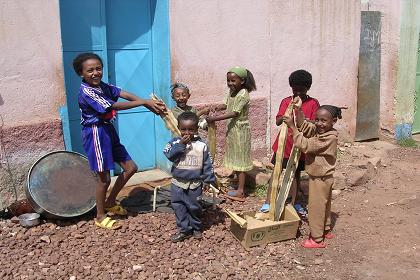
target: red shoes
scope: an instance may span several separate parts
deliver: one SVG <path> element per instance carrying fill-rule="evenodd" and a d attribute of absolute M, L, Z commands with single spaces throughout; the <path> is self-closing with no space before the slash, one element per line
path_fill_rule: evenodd
<path fill-rule="evenodd" d="M 334 233 L 333 235 L 332 231 L 329 231 L 324 234 L 324 238 L 329 239 L 333 239 L 334 237 Z"/>
<path fill-rule="evenodd" d="M 325 248 L 326 246 L 326 245 L 323 241 L 319 242 L 314 241 L 310 235 L 309 238 L 303 242 L 302 243 L 301 245 L 305 248 Z M 331 230 L 324 232 L 324 238 L 329 239 L 333 239 L 334 237 L 334 235 Z"/>
<path fill-rule="evenodd" d="M 315 241 L 311 238 L 310 238 L 306 240 L 302 243 L 302 246 L 305 248 L 325 248 L 326 246 L 327 245 L 323 242 L 322 241 L 318 243 L 318 242 Z"/>

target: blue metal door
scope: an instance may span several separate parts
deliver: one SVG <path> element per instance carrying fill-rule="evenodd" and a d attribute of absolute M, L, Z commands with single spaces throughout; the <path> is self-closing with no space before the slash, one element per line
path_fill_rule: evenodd
<path fill-rule="evenodd" d="M 104 72 L 103 81 L 112 83 L 143 98 L 149 98 L 150 92 L 157 92 L 164 100 L 169 101 L 169 84 L 170 80 L 169 65 L 169 44 L 167 0 L 116 0 L 60 0 L 60 8 L 64 67 L 67 98 L 67 106 L 61 116 L 65 120 L 68 115 L 68 121 L 63 120 L 66 149 L 84 153 L 80 137 L 80 114 L 77 102 L 77 96 L 80 83 L 80 78 L 73 72 L 71 60 L 78 54 L 84 52 L 94 52 L 102 57 L 104 64 Z M 166 162 L 160 155 L 162 147 L 169 136 L 166 132 L 160 119 L 143 107 L 123 111 L 119 111 L 115 125 L 123 143 L 133 159 L 142 170 L 166 166 Z M 155 80 L 159 80 L 161 84 L 157 86 Z M 154 55 L 154 48 L 158 44 L 156 50 Z M 163 50 L 161 45 L 167 46 Z"/>

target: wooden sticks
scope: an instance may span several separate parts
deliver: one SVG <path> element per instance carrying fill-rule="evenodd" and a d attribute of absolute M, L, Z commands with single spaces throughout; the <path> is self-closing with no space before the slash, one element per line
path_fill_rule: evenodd
<path fill-rule="evenodd" d="M 291 185 L 294 179 L 296 171 L 300 156 L 300 150 L 293 146 L 291 154 L 290 154 L 288 162 L 282 178 L 282 182 L 280 185 L 278 195 L 276 200 L 275 209 L 275 221 L 279 221 L 284 209 L 285 203 L 289 193 Z"/>
<path fill-rule="evenodd" d="M 280 127 L 280 130 L 278 138 L 278 145 L 276 153 L 276 160 L 271 183 L 270 207 L 269 212 L 269 220 L 275 221 L 279 219 L 279 216 L 276 217 L 276 213 L 278 197 L 280 185 L 280 179 L 282 171 L 282 164 L 284 156 L 284 151 L 288 128 L 286 124 L 282 123 Z M 299 97 L 296 97 L 288 106 L 284 115 L 289 117 L 293 113 L 293 109 L 295 106 L 300 107 L 302 103 Z M 285 180 L 289 180 L 290 175 Z M 286 198 L 287 198 L 288 193 L 287 191 Z"/>
<path fill-rule="evenodd" d="M 169 110 L 167 110 L 165 115 L 160 115 L 164 122 L 166 127 L 176 136 L 181 136 L 181 134 L 178 128 L 178 123 L 172 112 Z M 162 99 L 158 98 L 156 94 L 152 93 L 151 93 L 150 97 L 152 98 L 150 99 L 157 101 L 161 101 L 164 103 Z M 164 105 L 168 108 L 166 105 L 166 104 Z"/>

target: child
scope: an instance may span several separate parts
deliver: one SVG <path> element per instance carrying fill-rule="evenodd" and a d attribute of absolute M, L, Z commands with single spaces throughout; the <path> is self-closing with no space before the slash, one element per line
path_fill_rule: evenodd
<path fill-rule="evenodd" d="M 95 221 L 96 226 L 107 229 L 117 229 L 121 227 L 116 221 L 106 216 L 105 211 L 120 215 L 126 215 L 127 211 L 116 203 L 116 197 L 122 188 L 133 174 L 137 171 L 137 167 L 124 147 L 121 143 L 112 122 L 116 115 L 115 111 L 128 109 L 140 106 L 144 106 L 156 114 L 164 113 L 165 107 L 163 103 L 150 100 L 144 100 L 115 86 L 102 82 L 103 68 L 103 64 L 101 59 L 98 55 L 91 53 L 84 53 L 78 55 L 73 61 L 73 66 L 75 71 L 82 79 L 81 85 L 78 97 L 78 101 L 81 112 L 82 138 L 84 148 L 88 158 L 89 164 L 91 169 L 99 174 L 99 181 L 96 187 L 96 207 L 97 211 Z M 106 198 L 106 193 L 111 181 L 110 174 L 110 170 L 114 168 L 114 162 L 116 162 L 122 167 L 123 171 L 118 177 L 114 185 L 108 198 Z M 128 100 L 128 102 L 117 102 L 118 98 L 122 98 Z"/>
<path fill-rule="evenodd" d="M 308 72 L 304 70 L 298 70 L 291 73 L 289 77 L 289 84 L 292 90 L 293 96 L 286 97 L 281 101 L 278 112 L 276 116 L 276 125 L 278 126 L 283 122 L 286 109 L 295 97 L 299 96 L 302 101 L 301 109 L 307 119 L 313 121 L 315 118 L 315 113 L 319 106 L 318 100 L 307 95 L 308 90 L 311 88 L 312 82 L 312 75 Z M 292 198 L 292 203 L 294 203 L 294 199 L 296 196 L 297 190 L 300 190 L 300 172 L 304 170 L 305 162 L 305 156 L 303 153 L 299 160 L 294 179 L 291 186 L 290 191 Z M 291 129 L 289 129 L 285 144 L 284 153 L 284 158 L 282 164 L 282 169 L 286 168 L 287 164 L 293 145 Z M 271 192 L 271 179 L 270 184 L 267 194 L 266 200 L 260 210 L 262 212 L 269 212 L 269 203 Z M 278 145 L 278 135 L 272 147 L 273 151 L 273 156 L 271 161 L 274 165 L 277 158 L 275 158 Z M 307 211 L 298 205 L 295 205 L 299 213 L 305 217 Z"/>
<path fill-rule="evenodd" d="M 330 239 L 334 237 L 331 231 L 331 220 L 330 215 L 332 186 L 334 181 L 333 176 L 335 169 L 337 151 L 338 133 L 333 127 L 337 120 L 341 118 L 341 109 L 337 107 L 329 105 L 324 105 L 319 107 L 316 113 L 315 124 L 305 120 L 302 111 L 298 111 L 296 117 L 296 125 L 300 128 L 298 129 L 295 125 L 292 118 L 288 117 L 284 118 L 285 123 L 291 128 L 293 135 L 293 141 L 296 147 L 306 154 L 306 164 L 305 169 L 309 176 L 309 188 L 308 219 L 310 230 L 310 235 L 308 239 L 303 242 L 302 246 L 306 248 L 325 248 L 324 238 Z"/>
<path fill-rule="evenodd" d="M 171 90 L 172 98 L 175 102 L 176 104 L 171 110 L 176 120 L 181 113 L 189 111 L 197 114 L 198 118 L 199 117 L 204 114 L 208 113 L 209 109 L 204 109 L 199 111 L 195 108 L 191 106 L 187 105 L 187 103 L 190 97 L 190 94 L 189 89 L 185 84 L 181 83 L 176 83 L 171 86 Z"/>
<path fill-rule="evenodd" d="M 171 236 L 172 242 L 179 242 L 184 240 L 192 235 L 197 239 L 202 239 L 202 224 L 200 219 L 201 209 L 198 198 L 202 193 L 203 183 L 205 187 L 215 182 L 215 178 L 212 165 L 212 161 L 206 143 L 201 140 L 198 135 L 198 116 L 192 112 L 182 112 L 178 118 L 178 127 L 181 133 L 181 137 L 175 137 L 168 143 L 164 150 L 165 155 L 173 164 L 171 171 L 173 176 L 171 188 L 171 203 L 175 213 L 178 232 Z"/>
<path fill-rule="evenodd" d="M 249 171 L 254 167 L 251 158 L 251 138 L 250 127 L 248 117 L 250 99 L 248 93 L 256 90 L 255 81 L 251 72 L 243 67 L 233 67 L 227 73 L 227 85 L 230 89 L 224 100 L 224 105 L 221 109 L 226 111 L 226 113 L 218 116 L 210 116 L 206 119 L 208 123 L 228 119 L 224 160 L 224 166 L 236 172 L 239 180 L 238 189 L 229 191 L 227 197 L 233 200 L 241 201 L 245 201 L 245 195 L 244 191 L 245 183 L 245 172 Z"/>

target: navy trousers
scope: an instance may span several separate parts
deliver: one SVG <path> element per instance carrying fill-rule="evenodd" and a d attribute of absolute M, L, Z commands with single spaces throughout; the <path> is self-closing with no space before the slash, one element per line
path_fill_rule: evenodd
<path fill-rule="evenodd" d="M 202 186 L 195 189 L 183 189 L 173 184 L 171 186 L 171 204 L 176 216 L 176 222 L 179 233 L 180 232 L 186 233 L 193 230 L 201 231 L 202 225 L 200 218 L 201 214 L 201 206 L 197 198 L 202 195 Z"/>

